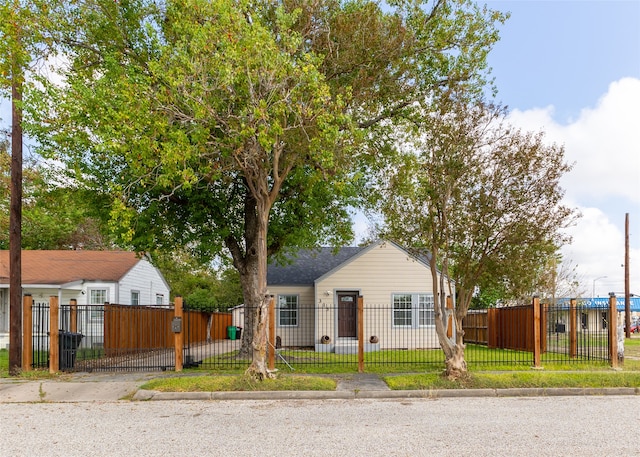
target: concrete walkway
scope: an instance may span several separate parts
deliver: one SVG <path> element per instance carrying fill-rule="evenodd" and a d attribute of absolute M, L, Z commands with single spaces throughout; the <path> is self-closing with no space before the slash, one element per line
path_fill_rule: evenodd
<path fill-rule="evenodd" d="M 411 398 L 473 397 L 484 396 L 496 397 L 517 396 L 565 396 L 588 395 L 640 395 L 640 388 L 617 388 L 591 389 L 573 388 L 551 389 L 467 389 L 392 391 L 377 374 L 349 374 L 339 377 L 336 391 L 276 391 L 226 392 L 159 392 L 139 389 L 143 384 L 152 379 L 175 376 L 176 373 L 150 372 L 148 373 L 115 373 L 99 374 L 79 373 L 71 375 L 66 380 L 32 380 L 4 379 L 0 380 L 0 403 L 71 402 L 104 402 L 142 400 L 146 401 L 189 400 L 235 400 L 322 399 Z"/>

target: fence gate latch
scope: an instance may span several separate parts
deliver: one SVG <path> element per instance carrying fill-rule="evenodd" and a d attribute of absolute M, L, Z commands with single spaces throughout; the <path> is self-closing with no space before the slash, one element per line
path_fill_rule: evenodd
<path fill-rule="evenodd" d="M 176 333 L 180 333 L 182 330 L 182 318 L 180 317 L 174 317 L 172 320 L 171 327 L 173 332 Z"/>

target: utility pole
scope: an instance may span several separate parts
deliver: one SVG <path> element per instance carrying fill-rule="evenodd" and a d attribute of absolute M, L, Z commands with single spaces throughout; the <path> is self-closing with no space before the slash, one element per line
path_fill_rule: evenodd
<path fill-rule="evenodd" d="M 22 156 L 23 152 L 22 131 L 22 110 L 21 106 L 23 77 L 22 64 L 19 57 L 20 37 L 21 32 L 19 23 L 16 19 L 15 25 L 16 33 L 12 58 L 11 72 L 12 84 L 12 132 L 11 137 L 12 149 L 11 172 L 10 230 L 9 238 L 10 248 L 9 270 L 10 280 L 10 291 L 9 295 L 10 307 L 9 370 L 10 374 L 14 375 L 18 374 L 22 366 L 22 287 L 21 262 L 22 188 Z M 19 9 L 19 3 L 15 1 L 14 8 L 17 17 Z"/>
<path fill-rule="evenodd" d="M 629 213 L 626 213 L 625 218 L 625 258 L 624 262 L 625 288 L 625 335 L 626 339 L 631 337 L 630 329 L 631 327 L 630 304 L 630 292 L 629 277 L 630 273 L 629 258 Z"/>

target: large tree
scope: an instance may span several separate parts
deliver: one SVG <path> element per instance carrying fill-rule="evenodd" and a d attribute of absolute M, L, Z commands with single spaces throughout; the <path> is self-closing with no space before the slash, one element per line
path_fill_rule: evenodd
<path fill-rule="evenodd" d="M 566 241 L 562 231 L 572 219 L 573 211 L 561 203 L 563 192 L 559 180 L 571 167 L 564 162 L 563 147 L 546 144 L 542 135 L 520 131 L 504 122 L 505 110 L 486 102 L 477 103 L 451 93 L 437 100 L 437 109 L 427 113 L 405 140 L 399 162 L 382 170 L 388 180 L 377 200 L 386 219 L 386 233 L 410 246 L 429 250 L 434 293 L 436 297 L 436 331 L 445 356 L 447 376 L 454 379 L 466 375 L 462 322 L 478 287 L 501 290 L 515 296 L 523 290 L 535 290 L 548 260 L 554 257 L 558 247 Z M 446 308 L 446 297 L 454 295 L 453 289 L 445 287 L 443 276 L 449 276 L 455 283 L 455 311 Z M 452 312 L 455 318 L 455 335 L 447 337 L 447 321 Z M 438 282 L 438 271 L 444 272 Z"/>
<path fill-rule="evenodd" d="M 31 129 L 48 155 L 63 160 L 76 175 L 117 197 L 112 214 L 123 238 L 138 249 L 170 249 L 178 245 L 207 259 L 226 249 L 240 275 L 247 313 L 241 355 L 253 356 L 248 372 L 260 378 L 268 376 L 265 361 L 268 294 L 266 280 L 267 257 L 291 246 L 312 246 L 324 241 L 335 245 L 347 242 L 352 235 L 348 205 L 355 204 L 356 185 L 362 182 L 358 172 L 360 160 L 382 152 L 387 134 L 411 119 L 423 103 L 445 87 L 461 85 L 478 92 L 485 85 L 486 55 L 497 38 L 495 26 L 506 18 L 469 0 L 389 1 L 384 8 L 374 1 L 300 0 L 273 1 L 223 0 L 87 0 L 72 2 L 59 0 L 42 2 L 43 28 L 48 29 L 60 53 L 62 85 L 43 79 L 44 90 L 30 98 Z"/>
<path fill-rule="evenodd" d="M 57 180 L 57 174 L 45 164 L 39 163 L 33 156 L 24 159 L 22 187 L 22 249 L 112 249 L 116 247 L 108 235 L 108 207 L 111 201 L 104 196 Z M 0 213 L 0 249 L 9 249 L 9 229 L 10 223 L 9 212 L 11 193 L 11 158 L 7 139 L 0 138 Z"/>

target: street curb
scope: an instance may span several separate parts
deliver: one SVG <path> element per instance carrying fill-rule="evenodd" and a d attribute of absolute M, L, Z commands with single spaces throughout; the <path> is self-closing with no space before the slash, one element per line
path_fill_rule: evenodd
<path fill-rule="evenodd" d="M 410 399 L 414 398 L 425 399 L 450 398 L 503 397 L 541 397 L 574 396 L 631 396 L 640 395 L 640 388 L 513 388 L 509 389 L 454 389 L 432 390 L 412 390 L 326 391 L 250 391 L 214 392 L 164 392 L 140 389 L 133 396 L 133 401 L 210 400 L 343 400 L 366 399 Z"/>

